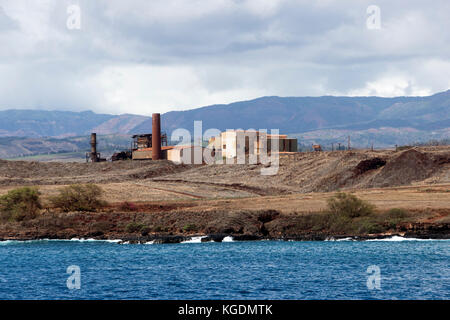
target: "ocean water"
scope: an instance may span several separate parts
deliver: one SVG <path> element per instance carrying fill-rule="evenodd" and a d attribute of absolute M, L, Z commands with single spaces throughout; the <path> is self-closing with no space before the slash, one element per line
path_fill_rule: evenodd
<path fill-rule="evenodd" d="M 450 299 L 450 241 L 444 240 L 416 241 L 403 241 L 400 237 L 387 241 L 363 241 L 288 242 L 276 241 L 208 243 L 195 242 L 165 245 L 147 244 L 122 244 L 100 241 L 31 241 L 27 242 L 9 241 L 0 242 L 0 299 L 320 299 Z M 80 289 L 69 289 L 67 268 L 74 265 L 80 268 Z"/>

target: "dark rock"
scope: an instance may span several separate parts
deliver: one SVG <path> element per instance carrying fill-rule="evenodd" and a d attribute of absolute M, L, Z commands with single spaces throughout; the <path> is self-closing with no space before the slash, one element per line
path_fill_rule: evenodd
<path fill-rule="evenodd" d="M 187 240 L 187 238 L 183 236 L 171 235 L 167 235 L 169 236 L 161 236 L 154 239 L 154 243 L 157 244 L 167 244 L 176 243 L 180 243 Z"/>
<path fill-rule="evenodd" d="M 385 160 L 378 157 L 377 157 L 370 159 L 361 161 L 355 168 L 354 170 L 356 174 L 361 174 L 367 171 L 377 169 L 385 165 L 386 164 Z"/>
<path fill-rule="evenodd" d="M 87 235 L 90 237 L 98 237 L 103 236 L 104 233 L 100 231 L 97 231 L 93 232 Z"/>
<path fill-rule="evenodd" d="M 208 242 L 212 241 L 217 242 L 222 242 L 225 237 L 229 235 L 225 234 L 210 234 L 200 240 L 203 242 Z"/>
<path fill-rule="evenodd" d="M 275 210 L 268 210 L 263 212 L 258 215 L 258 221 L 262 222 L 263 223 L 267 223 L 276 219 L 280 214 L 281 213 Z"/>
<path fill-rule="evenodd" d="M 241 234 L 237 235 L 233 235 L 232 234 L 233 240 L 238 241 L 250 241 L 261 240 L 262 238 L 261 236 L 252 234 L 246 234 L 240 235 Z"/>
<path fill-rule="evenodd" d="M 330 237 L 325 234 L 309 233 L 304 233 L 306 234 L 302 234 L 290 236 L 282 238 L 283 240 L 288 241 L 321 241 L 325 240 Z"/>

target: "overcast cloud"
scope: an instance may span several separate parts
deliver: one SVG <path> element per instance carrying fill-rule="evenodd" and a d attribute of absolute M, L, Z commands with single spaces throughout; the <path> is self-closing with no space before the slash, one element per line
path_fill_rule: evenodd
<path fill-rule="evenodd" d="M 23 108 L 71 110 L 75 111 L 86 110 L 115 114 L 124 113 L 148 114 L 251 99 L 262 96 L 377 95 L 381 96 L 426 95 L 450 89 L 450 0 L 363 1 L 289 0 L 81 0 L 0 0 L 0 109 Z M 369 30 L 366 26 L 368 5 L 378 5 L 381 10 L 381 30 Z M 81 10 L 81 30 L 67 29 L 67 7 L 76 4 Z"/>

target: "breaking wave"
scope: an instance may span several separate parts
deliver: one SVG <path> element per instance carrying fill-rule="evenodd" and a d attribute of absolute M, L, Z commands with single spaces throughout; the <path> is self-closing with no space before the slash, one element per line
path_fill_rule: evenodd
<path fill-rule="evenodd" d="M 342 238 L 334 239 L 336 238 L 330 237 L 332 238 L 327 238 L 323 241 L 354 241 L 354 239 L 350 237 Z"/>
<path fill-rule="evenodd" d="M 359 241 L 368 242 L 393 242 L 412 241 L 450 241 L 450 239 L 429 239 L 411 238 L 399 236 L 393 236 L 388 238 L 371 239 L 361 240 Z M 357 241 L 360 239 L 349 237 L 336 239 L 332 237 L 324 240 L 325 241 L 336 241 L 334 242 L 343 241 Z"/>
<path fill-rule="evenodd" d="M 8 240 L 0 241 L 0 245 L 22 244 L 27 243 L 36 243 L 55 242 L 95 242 L 114 243 L 118 243 L 122 241 L 120 240 L 99 240 L 90 238 L 86 239 L 82 238 L 73 238 L 71 239 L 47 239 L 25 240 Z"/>
<path fill-rule="evenodd" d="M 188 240 L 186 240 L 179 243 L 185 244 L 190 243 L 202 243 L 202 239 L 207 237 L 205 236 L 199 236 L 197 237 L 193 237 Z"/>
<path fill-rule="evenodd" d="M 19 244 L 34 243 L 59 242 L 92 242 L 120 244 L 131 244 L 131 241 L 124 241 L 119 239 L 113 240 L 100 240 L 89 238 L 86 239 L 82 238 L 74 238 L 70 239 L 48 239 L 26 240 L 8 240 L 0 241 L 0 246 Z M 414 241 L 450 241 L 450 239 L 430 239 L 410 238 L 399 236 L 391 236 L 393 237 L 386 238 L 372 239 L 362 240 L 355 238 L 350 237 L 342 238 L 335 238 L 331 237 L 324 240 L 325 241 L 331 241 L 335 242 L 348 241 L 376 242 L 391 242 Z M 196 236 L 184 241 L 179 242 L 182 244 L 214 242 L 213 240 L 209 241 L 201 241 L 208 236 Z M 232 236 L 227 236 L 223 238 L 222 242 L 235 242 Z M 155 240 L 151 240 L 143 243 L 142 244 L 150 245 L 155 243 Z M 288 242 L 295 242 L 297 241 L 289 239 Z"/>
<path fill-rule="evenodd" d="M 379 241 L 392 242 L 411 241 L 449 241 L 450 239 L 427 239 L 413 238 L 409 238 L 398 236 L 393 236 L 389 238 L 371 239 L 365 241 Z"/>

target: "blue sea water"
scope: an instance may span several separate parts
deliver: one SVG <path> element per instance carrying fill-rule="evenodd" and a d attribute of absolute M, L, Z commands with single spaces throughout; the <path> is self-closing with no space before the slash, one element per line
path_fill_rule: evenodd
<path fill-rule="evenodd" d="M 450 241 L 430 241 L 363 241 L 290 242 L 274 241 L 207 243 L 193 243 L 162 245 L 150 244 L 122 245 L 115 243 L 99 241 L 40 241 L 22 242 L 12 241 L 0 242 L 0 299 L 450 299 Z M 68 289 L 66 282 L 70 275 L 66 271 L 70 265 L 80 266 L 81 289 Z M 372 265 L 378 266 L 380 271 L 380 289 L 369 289 L 367 268 Z"/>

